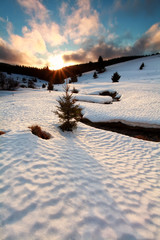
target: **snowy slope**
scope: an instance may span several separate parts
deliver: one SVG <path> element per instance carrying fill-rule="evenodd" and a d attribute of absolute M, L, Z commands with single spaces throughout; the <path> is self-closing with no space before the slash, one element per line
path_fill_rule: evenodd
<path fill-rule="evenodd" d="M 53 112 L 56 106 L 56 100 L 61 93 L 62 85 L 55 86 L 59 91 L 49 92 L 43 89 L 25 89 L 14 92 L 0 91 L 0 117 L 1 129 L 8 132 L 0 137 L 1 156 L 0 165 L 0 239 L 34 239 L 68 239 L 83 240 L 95 239 L 136 240 L 146 239 L 159 240 L 160 234 L 160 143 L 144 141 L 115 133 L 92 128 L 81 123 L 78 124 L 78 129 L 73 133 L 63 133 L 57 128 L 58 124 L 57 116 Z M 160 97 L 159 91 L 160 85 L 159 81 L 160 73 L 158 68 L 159 56 L 146 58 L 108 67 L 108 71 L 100 75 L 96 82 L 92 77 L 93 73 L 84 74 L 74 86 L 80 90 L 79 96 L 92 93 L 98 91 L 109 89 L 114 89 L 123 95 L 120 102 L 114 102 L 110 105 L 94 103 L 79 102 L 84 108 L 85 115 L 91 119 L 96 120 L 118 119 L 141 123 L 156 124 L 160 127 L 158 102 Z M 28 127 L 33 124 L 38 124 L 45 130 L 51 133 L 52 137 L 50 140 L 44 140 L 32 135 Z M 117 70 L 122 76 L 118 84 L 112 84 L 110 77 Z M 147 67 L 141 72 L 132 69 L 138 68 L 143 60 Z M 145 108 L 139 112 L 141 101 L 146 103 Z M 149 74 L 155 66 L 154 76 Z M 112 114 L 110 119 L 109 114 Z"/>
<path fill-rule="evenodd" d="M 84 109 L 84 116 L 92 121 L 120 121 L 125 123 L 143 126 L 158 127 L 157 125 L 160 125 L 160 55 L 155 56 L 142 58 L 111 66 L 107 67 L 107 72 L 100 74 L 98 79 L 93 79 L 93 72 L 86 74 L 80 78 L 78 84 L 73 85 L 78 89 L 80 94 L 93 94 L 93 92 L 112 89 L 118 91 L 122 96 L 122 100 L 111 105 L 103 105 L 99 106 L 95 104 L 83 103 L 79 103 Z M 112 83 L 111 77 L 116 70 L 121 76 L 119 83 Z M 143 70 L 139 70 L 139 66 L 144 62 L 145 66 Z"/>

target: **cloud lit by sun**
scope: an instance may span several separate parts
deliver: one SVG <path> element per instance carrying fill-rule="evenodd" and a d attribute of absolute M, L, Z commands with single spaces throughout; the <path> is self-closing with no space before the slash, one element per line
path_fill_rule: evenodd
<path fill-rule="evenodd" d="M 57 70 L 62 68 L 65 67 L 69 66 L 74 65 L 77 63 L 73 61 L 71 61 L 65 62 L 64 57 L 63 59 L 63 55 L 59 55 L 61 54 L 58 55 L 50 56 L 48 60 L 48 66 L 50 70 Z"/>
<path fill-rule="evenodd" d="M 104 59 L 108 59 L 122 56 L 150 54 L 159 52 L 160 46 L 160 32 L 159 11 L 158 7 L 159 0 L 150 1 L 148 0 L 149 4 L 144 3 L 147 1 L 126 0 L 127 4 L 123 4 L 124 0 L 106 1 L 98 0 L 99 4 L 94 0 L 74 0 L 76 1 L 65 0 L 54 1 L 56 4 L 52 4 L 53 0 L 14 0 L 16 1 L 5 0 L 0 10 L 0 61 L 13 64 L 31 66 L 43 68 L 47 65 L 50 69 L 55 70 L 60 69 L 66 66 L 90 62 L 97 61 L 98 56 L 103 56 Z M 20 15 L 15 15 L 14 12 L 20 11 L 19 7 L 23 8 Z M 142 20 L 142 15 L 145 15 L 143 24 L 136 24 Z M 9 4 L 15 11 L 8 11 Z M 125 26 L 120 30 L 119 26 Z M 121 17 L 123 12 L 124 18 Z M 103 14 L 103 18 L 99 17 Z M 129 28 L 132 24 L 132 29 Z"/>
<path fill-rule="evenodd" d="M 54 55 L 56 56 L 51 56 L 49 59 L 49 69 L 52 70 L 57 70 L 63 68 L 65 65 L 63 59 L 61 55 Z"/>

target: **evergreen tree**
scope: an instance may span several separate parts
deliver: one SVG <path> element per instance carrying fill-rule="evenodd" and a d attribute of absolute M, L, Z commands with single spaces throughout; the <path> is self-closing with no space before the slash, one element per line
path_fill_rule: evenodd
<path fill-rule="evenodd" d="M 62 130 L 63 131 L 71 131 L 77 127 L 77 122 L 80 121 L 80 120 L 82 116 L 81 111 L 82 109 L 78 106 L 80 105 L 75 105 L 75 98 L 72 97 L 72 92 L 70 95 L 69 92 L 69 87 L 67 84 L 65 88 L 64 87 L 65 93 L 65 94 L 56 101 L 59 103 L 59 106 L 57 106 L 57 111 L 53 112 L 57 115 L 58 115 L 59 119 L 62 124 L 61 123 L 60 127 Z"/>
<path fill-rule="evenodd" d="M 122 77 L 117 73 L 119 72 L 115 72 L 111 78 L 112 80 L 112 82 L 119 82 L 120 77 Z"/>
<path fill-rule="evenodd" d="M 98 61 L 98 70 L 97 68 L 98 73 L 102 73 L 106 71 L 104 62 L 102 56 L 99 56 Z"/>
<path fill-rule="evenodd" d="M 99 56 L 98 61 L 98 62 L 102 67 L 103 65 L 103 60 L 102 56 Z"/>
<path fill-rule="evenodd" d="M 144 68 L 144 64 L 143 62 L 139 68 L 139 70 L 142 70 Z"/>

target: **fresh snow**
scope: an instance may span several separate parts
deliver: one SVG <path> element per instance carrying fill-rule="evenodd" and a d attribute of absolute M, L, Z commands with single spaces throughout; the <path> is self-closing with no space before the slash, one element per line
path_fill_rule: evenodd
<path fill-rule="evenodd" d="M 99 103 L 108 104 L 112 103 L 113 100 L 112 97 L 108 96 L 102 97 L 104 96 L 99 96 L 95 97 L 95 96 L 82 95 L 78 94 L 78 96 L 76 93 L 75 98 L 76 100 L 86 102 Z"/>
<path fill-rule="evenodd" d="M 14 92 L 0 91 L 0 114 L 1 130 L 8 132 L 0 137 L 1 158 L 0 166 L 0 239 L 27 239 L 41 239 L 90 240 L 94 239 L 133 240 L 149 239 L 160 240 L 160 143 L 144 141 L 119 134 L 90 127 L 81 123 L 78 124 L 78 129 L 72 133 L 61 132 L 58 126 L 58 118 L 53 112 L 56 108 L 58 96 L 62 96 L 63 85 L 54 86 L 58 91 L 49 92 L 45 89 L 21 89 Z M 107 67 L 107 72 L 100 74 L 98 79 L 93 79 L 93 72 L 87 73 L 78 79 L 78 83 L 70 84 L 70 91 L 74 85 L 80 92 L 74 95 L 82 99 L 78 102 L 83 108 L 84 116 L 93 121 L 115 121 L 119 120 L 138 125 L 160 127 L 160 55 L 144 58 Z M 113 89 L 122 95 L 121 100 L 110 104 L 99 104 L 97 99 L 102 99 L 102 96 L 90 95 L 91 93 Z M 36 123 L 53 136 L 49 141 L 41 139 L 31 133 L 28 127 Z M 111 83 L 111 77 L 116 70 L 121 76 L 119 83 Z M 96 99 L 96 103 L 90 102 L 83 102 L 84 99 L 91 100 L 90 96 Z M 146 66 L 140 72 L 139 67 L 143 61 Z"/>

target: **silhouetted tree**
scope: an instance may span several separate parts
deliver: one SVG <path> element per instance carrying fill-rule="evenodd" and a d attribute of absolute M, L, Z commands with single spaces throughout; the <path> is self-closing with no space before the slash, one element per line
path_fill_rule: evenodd
<path fill-rule="evenodd" d="M 106 68 L 105 70 L 105 66 L 102 56 L 99 56 L 98 61 L 98 70 L 97 68 L 98 73 L 102 73 L 105 72 Z"/>
<path fill-rule="evenodd" d="M 139 70 L 142 70 L 144 68 L 144 64 L 143 62 L 139 68 Z"/>
<path fill-rule="evenodd" d="M 98 62 L 102 67 L 103 65 L 103 60 L 102 56 L 99 56 L 98 61 Z"/>
<path fill-rule="evenodd" d="M 122 77 L 117 73 L 119 72 L 115 72 L 111 78 L 112 80 L 112 82 L 119 82 L 120 77 Z"/>
<path fill-rule="evenodd" d="M 54 89 L 53 84 L 51 81 L 49 81 L 48 86 L 47 90 L 48 89 L 50 91 L 52 91 Z"/>

